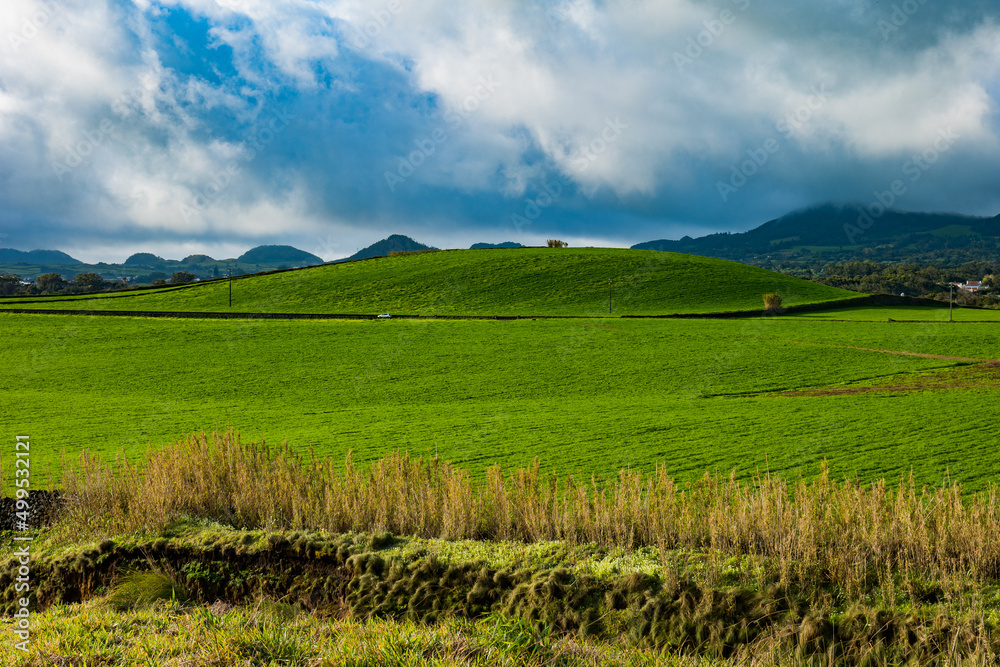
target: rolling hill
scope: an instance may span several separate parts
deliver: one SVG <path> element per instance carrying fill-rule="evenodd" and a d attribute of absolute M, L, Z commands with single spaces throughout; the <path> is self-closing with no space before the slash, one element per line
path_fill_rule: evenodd
<path fill-rule="evenodd" d="M 287 245 L 265 245 L 256 247 L 241 255 L 238 259 L 240 263 L 257 265 L 268 264 L 294 264 L 300 266 L 304 266 L 322 264 L 324 259 L 312 254 Z"/>
<path fill-rule="evenodd" d="M 365 314 L 387 312 L 412 315 L 595 316 L 608 314 L 610 297 L 613 315 L 659 315 L 761 310 L 763 292 L 781 293 L 785 306 L 857 298 L 859 294 L 724 260 L 665 252 L 598 248 L 524 248 L 498 250 L 456 250 L 403 255 L 236 278 L 232 284 L 234 312 Z M 174 288 L 80 299 L 46 300 L 34 303 L 12 302 L 26 307 L 156 311 L 228 312 L 229 282 L 221 279 Z"/>
<path fill-rule="evenodd" d="M 153 254 L 145 252 L 139 252 L 130 256 L 124 261 L 123 266 L 130 267 L 160 267 L 170 261 Z"/>

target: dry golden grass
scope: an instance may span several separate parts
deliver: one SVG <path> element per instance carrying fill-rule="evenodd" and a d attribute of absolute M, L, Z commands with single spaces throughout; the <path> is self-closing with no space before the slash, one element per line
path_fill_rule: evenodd
<path fill-rule="evenodd" d="M 765 558 L 776 569 L 780 581 L 806 587 L 838 587 L 853 599 L 876 586 L 890 591 L 895 587 L 916 597 L 944 594 L 920 587 L 947 585 L 948 581 L 985 582 L 1000 578 L 1000 518 L 996 486 L 967 497 L 958 486 L 918 489 L 911 477 L 894 484 L 831 480 L 826 468 L 815 481 L 793 483 L 768 475 L 746 480 L 707 474 L 697 483 L 678 484 L 662 468 L 654 474 L 624 470 L 611 480 L 561 478 L 541 472 L 537 460 L 532 467 L 504 472 L 498 464 L 488 469 L 483 483 L 474 484 L 467 471 L 442 461 L 394 454 L 367 466 L 356 466 L 349 454 L 345 463 L 295 455 L 286 448 L 244 442 L 232 431 L 195 435 L 148 454 L 144 462 L 120 459 L 108 465 L 83 454 L 77 463 L 64 465 L 62 487 L 69 496 L 70 525 L 98 531 L 160 530 L 182 517 L 206 517 L 243 528 L 384 532 L 430 537 L 526 541 L 557 540 L 632 548 L 649 544 L 664 552 L 680 548 L 701 549 L 719 557 L 751 555 Z"/>

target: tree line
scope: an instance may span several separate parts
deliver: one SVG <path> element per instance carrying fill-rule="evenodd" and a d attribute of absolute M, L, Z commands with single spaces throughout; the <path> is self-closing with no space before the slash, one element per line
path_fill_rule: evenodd
<path fill-rule="evenodd" d="M 962 305 L 977 306 L 1000 306 L 1000 263 L 984 261 L 969 261 L 951 268 L 944 268 L 913 263 L 899 263 L 868 261 L 847 261 L 826 265 L 819 274 L 803 276 L 827 285 L 866 293 L 899 294 L 948 300 L 950 291 L 949 284 L 978 280 L 982 281 L 982 287 L 975 293 L 960 289 L 954 289 L 955 301 Z"/>
<path fill-rule="evenodd" d="M 91 272 L 79 273 L 71 280 L 67 280 L 59 273 L 52 272 L 40 275 L 33 280 L 22 280 L 21 276 L 16 274 L 0 274 L 0 296 L 67 295 L 114 291 L 130 288 L 127 280 L 108 280 L 96 273 Z M 151 285 L 156 286 L 186 284 L 194 281 L 197 277 L 192 273 L 185 271 L 174 272 L 168 283 L 165 277 L 155 279 Z"/>

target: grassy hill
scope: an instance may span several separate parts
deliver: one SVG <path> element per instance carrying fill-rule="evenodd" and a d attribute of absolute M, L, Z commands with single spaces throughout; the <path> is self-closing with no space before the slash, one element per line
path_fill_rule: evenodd
<path fill-rule="evenodd" d="M 659 251 L 593 248 L 523 248 L 506 250 L 456 250 L 396 256 L 234 279 L 232 311 L 288 313 L 379 313 L 434 315 L 607 315 L 610 283 L 611 311 L 614 315 L 643 315 L 760 310 L 763 292 L 781 293 L 785 305 L 826 302 L 855 297 L 859 294 L 724 260 Z M 185 287 L 87 299 L 54 300 L 20 306 L 29 307 L 164 311 L 228 311 L 230 285 L 224 280 Z M 8 299 L 0 305 L 19 303 Z"/>

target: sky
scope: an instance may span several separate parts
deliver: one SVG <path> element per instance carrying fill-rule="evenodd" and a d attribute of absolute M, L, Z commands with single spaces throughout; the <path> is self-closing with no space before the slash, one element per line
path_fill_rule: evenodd
<path fill-rule="evenodd" d="M 628 246 L 642 241 L 748 229 L 797 209 L 825 203 L 890 202 L 895 209 L 989 215 L 1000 214 L 1000 4 L 993 0 L 603 0 L 174 0 L 3 0 L 0 14 L 0 247 L 60 249 L 86 262 L 119 262 L 140 250 L 175 259 L 198 253 L 230 258 L 260 244 L 290 244 L 330 261 L 396 232 L 444 249 L 511 240 L 534 246 L 555 237 L 574 245 Z"/>

